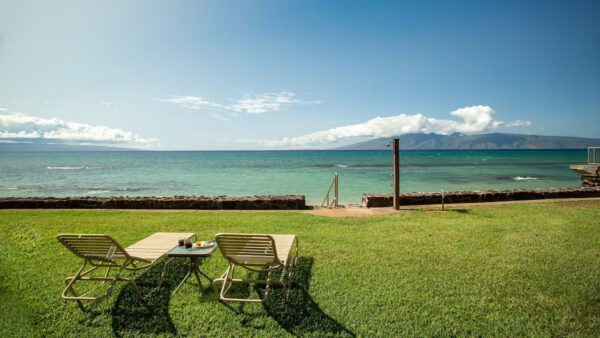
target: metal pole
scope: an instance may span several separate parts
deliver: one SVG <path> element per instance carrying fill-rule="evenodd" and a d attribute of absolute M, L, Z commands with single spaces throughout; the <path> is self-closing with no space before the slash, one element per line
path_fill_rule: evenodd
<path fill-rule="evenodd" d="M 394 190 L 393 197 L 393 205 L 395 210 L 400 210 L 400 170 L 399 147 L 399 139 L 393 139 L 393 186 Z"/>
<path fill-rule="evenodd" d="M 335 174 L 335 207 L 337 208 L 339 205 L 339 176 L 337 172 Z"/>
<path fill-rule="evenodd" d="M 442 211 L 446 210 L 445 209 L 445 203 L 444 199 L 445 195 L 445 191 L 443 188 L 442 191 L 441 195 L 442 201 Z"/>

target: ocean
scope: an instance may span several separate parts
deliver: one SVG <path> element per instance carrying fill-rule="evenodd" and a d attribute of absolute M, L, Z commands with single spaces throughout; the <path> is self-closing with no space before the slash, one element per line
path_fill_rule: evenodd
<path fill-rule="evenodd" d="M 392 151 L 179 151 L 168 152 L 135 151 L 131 152 L 78 152 L 0 153 L 0 197 L 55 196 L 142 196 L 304 194 L 308 204 L 320 204 L 335 172 L 339 173 L 341 203 L 359 203 L 363 193 L 389 193 L 392 189 Z M 580 177 L 569 169 L 569 164 L 586 163 L 586 150 L 459 150 L 445 151 L 432 150 L 428 151 L 401 151 L 401 192 L 502 189 L 525 188 L 580 187 Z"/>

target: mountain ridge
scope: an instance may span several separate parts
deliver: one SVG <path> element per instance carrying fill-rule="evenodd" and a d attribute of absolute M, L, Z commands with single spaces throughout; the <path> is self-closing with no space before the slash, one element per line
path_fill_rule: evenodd
<path fill-rule="evenodd" d="M 21 142 L 0 142 L 0 152 L 66 152 L 89 151 L 94 151 L 98 152 L 107 151 L 140 151 L 137 149 L 109 146 L 95 145 L 80 145 L 53 143 L 43 143 L 35 142 L 29 143 Z"/>
<path fill-rule="evenodd" d="M 594 146 L 600 147 L 600 138 L 591 138 L 560 136 L 531 135 L 523 134 L 496 133 L 482 134 L 467 134 L 455 133 L 448 135 L 444 135 L 433 133 L 414 133 L 399 136 L 400 144 L 400 148 L 406 150 L 482 150 L 505 149 L 583 149 Z M 388 143 L 395 137 L 377 138 L 340 147 L 332 148 L 335 150 L 375 150 L 390 149 L 384 145 Z"/>

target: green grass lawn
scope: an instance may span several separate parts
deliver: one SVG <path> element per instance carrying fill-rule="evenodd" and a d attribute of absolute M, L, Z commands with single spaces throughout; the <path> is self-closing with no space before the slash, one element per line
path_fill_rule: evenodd
<path fill-rule="evenodd" d="M 600 335 L 600 201 L 480 206 L 449 211 L 413 210 L 389 216 L 350 218 L 329 218 L 297 213 L 232 213 L 96 211 L 0 211 L 1 249 L 0 266 L 0 335 L 87 336 L 187 335 L 198 336 L 326 336 L 331 335 L 352 336 L 446 335 L 543 336 L 555 335 L 594 336 Z M 139 278 L 142 289 L 151 294 L 146 303 L 141 302 L 127 284 L 121 284 L 109 299 L 87 304 L 85 313 L 75 303 L 60 300 L 65 277 L 74 274 L 81 262 L 54 238 L 58 233 L 104 233 L 112 235 L 126 246 L 157 231 L 194 231 L 202 239 L 210 239 L 220 232 L 293 233 L 300 237 L 301 260 L 297 270 L 298 278 L 287 307 L 282 306 L 277 294 L 266 304 L 226 305 L 217 301 L 210 289 L 201 294 L 193 285 L 186 285 L 174 296 L 171 291 L 185 272 L 186 262 L 182 260 L 168 266 L 166 281 L 160 288 L 156 288 L 163 261 Z M 206 273 L 217 278 L 226 268 L 226 261 L 217 253 L 202 266 Z M 248 294 L 259 291 L 250 287 L 236 291 Z"/>

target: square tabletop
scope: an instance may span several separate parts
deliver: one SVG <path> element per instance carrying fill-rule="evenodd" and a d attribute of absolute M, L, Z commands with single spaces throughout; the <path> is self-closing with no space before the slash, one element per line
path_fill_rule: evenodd
<path fill-rule="evenodd" d="M 170 250 L 166 255 L 169 257 L 202 257 L 211 256 L 217 248 L 217 244 L 213 242 L 213 245 L 208 247 L 194 247 L 187 249 L 184 247 L 177 246 Z"/>

